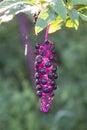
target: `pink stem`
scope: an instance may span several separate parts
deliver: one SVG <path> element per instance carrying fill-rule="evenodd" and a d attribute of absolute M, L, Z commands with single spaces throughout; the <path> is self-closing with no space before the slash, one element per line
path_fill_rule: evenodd
<path fill-rule="evenodd" d="M 45 37 L 45 41 L 49 40 L 48 39 L 48 34 L 50 26 L 50 23 L 47 27 Z"/>

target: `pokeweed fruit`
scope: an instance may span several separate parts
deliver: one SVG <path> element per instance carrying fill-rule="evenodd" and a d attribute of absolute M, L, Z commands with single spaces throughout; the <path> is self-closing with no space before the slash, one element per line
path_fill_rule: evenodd
<path fill-rule="evenodd" d="M 55 78 L 56 80 L 58 76 L 56 72 L 57 68 L 57 65 L 55 63 L 55 47 L 54 43 L 47 38 L 46 40 L 45 38 L 45 42 L 38 44 L 37 42 L 35 46 L 36 50 L 35 66 L 35 73 L 36 83 L 35 81 L 36 85 L 37 94 L 39 97 L 39 99 L 41 106 L 40 110 L 44 112 L 48 112 L 48 111 L 50 108 L 50 106 L 52 102 L 54 95 L 54 94 L 53 90 L 57 89 L 57 84 L 56 86 Z M 46 38 L 48 34 L 47 33 L 49 32 L 46 32 Z"/>

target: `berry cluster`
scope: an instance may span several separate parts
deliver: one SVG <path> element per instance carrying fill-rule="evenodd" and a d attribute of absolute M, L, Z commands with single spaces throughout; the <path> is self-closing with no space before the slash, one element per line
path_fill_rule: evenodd
<path fill-rule="evenodd" d="M 46 112 L 48 112 L 49 109 L 53 99 L 54 95 L 53 90 L 57 89 L 57 86 L 55 80 L 56 78 L 57 80 L 58 76 L 56 72 L 57 68 L 57 65 L 55 63 L 55 47 L 53 42 L 47 40 L 46 42 L 40 44 L 36 44 L 35 46 L 36 50 L 35 55 L 36 53 L 35 64 L 35 74 L 36 84 L 35 82 L 36 86 L 37 94 L 38 95 L 40 99 L 41 109 L 40 107 L 41 111 Z"/>

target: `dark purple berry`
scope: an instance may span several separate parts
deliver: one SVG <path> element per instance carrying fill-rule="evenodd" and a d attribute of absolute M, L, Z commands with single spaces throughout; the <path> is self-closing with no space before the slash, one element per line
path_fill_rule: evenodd
<path fill-rule="evenodd" d="M 53 97 L 54 95 L 53 91 L 52 93 L 51 91 L 50 96 Z"/>
<path fill-rule="evenodd" d="M 49 50 L 53 51 L 55 48 L 54 44 L 53 46 L 52 44 L 49 49 Z"/>
<path fill-rule="evenodd" d="M 41 82 L 44 86 L 47 82 L 47 80 L 46 79 L 42 79 Z"/>
<path fill-rule="evenodd" d="M 42 58 L 40 57 L 37 58 L 37 63 L 41 63 L 42 62 Z"/>
<path fill-rule="evenodd" d="M 38 79 L 40 77 L 38 73 L 35 73 L 35 78 Z"/>
<path fill-rule="evenodd" d="M 56 51 L 54 50 L 51 52 L 54 54 L 56 54 Z"/>
<path fill-rule="evenodd" d="M 53 65 L 52 72 L 55 72 L 57 70 L 57 66 L 55 65 Z"/>
<path fill-rule="evenodd" d="M 42 92 L 41 91 L 37 91 L 37 95 L 40 97 L 42 97 Z"/>
<path fill-rule="evenodd" d="M 42 89 L 41 85 L 37 85 L 36 88 L 37 90 L 41 90 Z"/>
<path fill-rule="evenodd" d="M 45 74 L 46 73 L 46 69 L 45 68 L 41 68 L 40 71 L 41 74 Z"/>
<path fill-rule="evenodd" d="M 58 74 L 56 73 L 54 73 L 54 78 L 57 79 L 58 78 Z"/>
<path fill-rule="evenodd" d="M 40 53 L 41 56 L 45 56 L 46 52 L 45 50 L 41 50 Z"/>
<path fill-rule="evenodd" d="M 51 62 L 47 61 L 45 64 L 45 65 L 47 68 L 51 66 Z"/>
<path fill-rule="evenodd" d="M 44 88 L 43 92 L 46 93 L 47 93 L 51 90 L 47 87 L 45 88 Z"/>
<path fill-rule="evenodd" d="M 54 85 L 53 88 L 55 91 L 57 89 L 57 85 Z"/>
<path fill-rule="evenodd" d="M 48 78 L 52 79 L 53 77 L 53 73 L 51 72 L 48 73 Z"/>
<path fill-rule="evenodd" d="M 50 85 L 53 86 L 55 85 L 55 81 L 53 80 L 51 80 Z"/>
<path fill-rule="evenodd" d="M 35 46 L 36 49 L 39 49 L 40 45 L 39 43 L 36 43 Z"/>
<path fill-rule="evenodd" d="M 49 58 L 51 60 L 55 60 L 54 55 L 52 53 Z"/>
<path fill-rule="evenodd" d="M 35 85 L 39 84 L 39 80 L 37 78 L 35 83 L 37 84 Z"/>
<path fill-rule="evenodd" d="M 48 40 L 44 42 L 47 44 L 49 44 L 51 42 Z"/>

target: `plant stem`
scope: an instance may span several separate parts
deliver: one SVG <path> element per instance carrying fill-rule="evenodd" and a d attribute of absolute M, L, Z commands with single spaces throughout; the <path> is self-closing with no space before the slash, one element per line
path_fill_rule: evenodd
<path fill-rule="evenodd" d="M 50 26 L 50 24 L 49 24 L 46 29 L 45 40 L 46 42 L 48 39 L 48 34 Z"/>
<path fill-rule="evenodd" d="M 29 27 L 29 29 L 32 27 L 30 27 L 29 26 L 29 25 L 26 19 L 26 15 L 24 13 L 20 13 L 20 15 L 19 13 L 17 17 L 19 22 L 20 28 L 21 37 L 25 48 L 25 53 L 27 60 L 29 68 L 29 73 L 30 71 L 31 77 L 30 75 L 32 83 L 34 84 L 35 80 L 34 79 L 34 72 L 35 74 L 34 69 L 34 53 L 33 52 L 31 43 L 29 38 L 28 33 L 28 32 L 31 30 L 28 31 L 28 28 Z"/>

